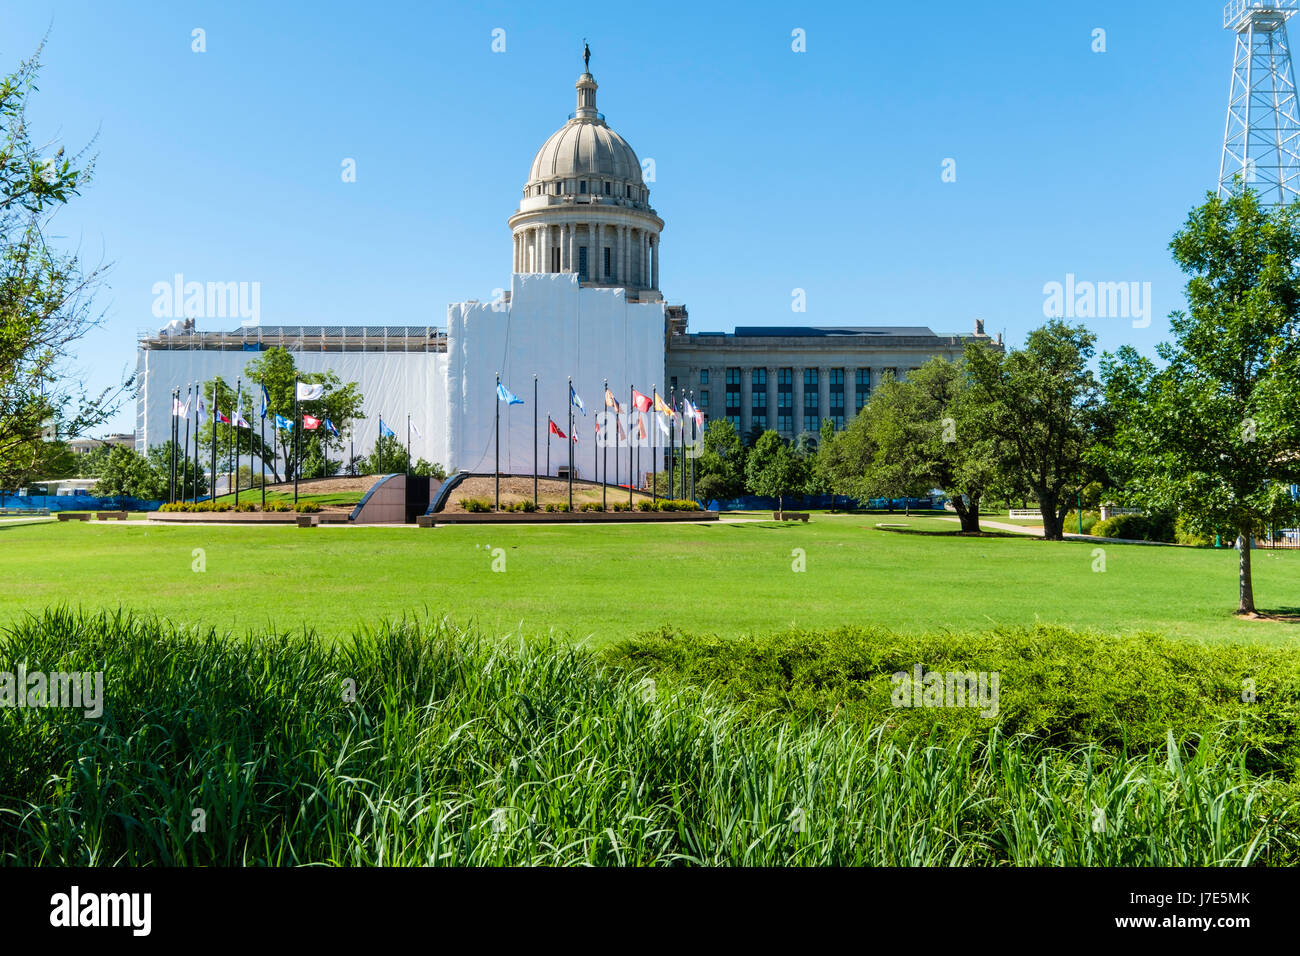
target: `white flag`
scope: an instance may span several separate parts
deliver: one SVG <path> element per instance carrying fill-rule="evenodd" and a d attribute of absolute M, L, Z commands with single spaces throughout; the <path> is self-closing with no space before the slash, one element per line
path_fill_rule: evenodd
<path fill-rule="evenodd" d="M 422 439 L 422 436 L 417 426 L 412 422 L 410 425 L 412 432 L 417 439 Z"/>
<path fill-rule="evenodd" d="M 310 401 L 320 399 L 324 393 L 324 384 L 313 384 L 298 382 L 296 390 L 296 396 L 299 401 Z"/>

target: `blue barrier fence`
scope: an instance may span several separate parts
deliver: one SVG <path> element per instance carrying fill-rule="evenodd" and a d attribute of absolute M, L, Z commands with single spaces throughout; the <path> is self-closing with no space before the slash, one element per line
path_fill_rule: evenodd
<path fill-rule="evenodd" d="M 160 507 L 162 501 L 150 501 L 129 497 L 111 497 L 107 498 L 82 495 L 33 495 L 19 496 L 0 492 L 0 509 L 40 510 L 47 509 L 51 512 L 64 511 L 124 510 L 131 511 L 154 511 Z"/>
<path fill-rule="evenodd" d="M 832 509 L 845 510 L 867 509 L 884 511 L 893 510 L 943 510 L 944 499 L 931 497 L 903 499 L 869 499 L 864 502 L 846 495 L 788 495 L 783 499 L 786 510 Z M 744 496 L 737 498 L 707 502 L 707 510 L 736 511 L 753 511 L 778 510 L 778 499 L 774 497 L 754 496 Z"/>

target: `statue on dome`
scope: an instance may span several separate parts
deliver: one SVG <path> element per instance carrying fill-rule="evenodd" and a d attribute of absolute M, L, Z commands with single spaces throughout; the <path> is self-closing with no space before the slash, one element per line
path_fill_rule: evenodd
<path fill-rule="evenodd" d="M 589 73 L 589 67 L 590 51 L 586 40 L 584 38 L 584 50 L 583 54 L 584 62 L 584 71 Z"/>

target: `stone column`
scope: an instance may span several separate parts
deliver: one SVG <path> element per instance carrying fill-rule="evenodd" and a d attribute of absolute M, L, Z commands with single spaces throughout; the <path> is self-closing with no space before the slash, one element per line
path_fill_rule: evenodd
<path fill-rule="evenodd" d="M 742 366 L 740 372 L 741 380 L 740 384 L 741 402 L 741 436 L 747 435 L 752 426 L 752 368 L 748 366 Z"/>
<path fill-rule="evenodd" d="M 641 279 L 641 285 L 646 288 L 650 288 L 649 251 L 649 239 L 648 234 L 645 230 L 641 230 L 641 240 L 639 248 L 640 255 Z"/>
<path fill-rule="evenodd" d="M 614 279 L 616 284 L 626 286 L 626 279 L 622 259 L 622 254 L 625 238 L 625 226 L 615 225 L 613 239 L 613 265 L 615 273 Z"/>
<path fill-rule="evenodd" d="M 819 367 L 819 428 L 821 420 L 832 416 L 832 411 L 830 407 L 830 367 Z"/>
<path fill-rule="evenodd" d="M 711 403 L 709 408 L 712 418 L 722 419 L 726 417 L 726 379 L 725 366 L 717 366 L 710 369 L 710 383 L 709 388 L 711 396 Z"/>
<path fill-rule="evenodd" d="M 768 429 L 777 430 L 778 416 L 777 378 L 778 374 L 777 367 L 767 367 L 767 407 Z"/>
<path fill-rule="evenodd" d="M 658 290 L 659 284 L 659 237 L 655 236 L 653 240 L 653 258 L 652 287 Z"/>
<path fill-rule="evenodd" d="M 804 368 L 800 366 L 794 366 L 792 373 L 793 402 L 792 415 L 792 437 L 796 437 L 803 432 L 804 403 Z"/>
<path fill-rule="evenodd" d="M 518 266 L 519 237 L 517 232 L 512 232 L 512 273 L 516 273 L 519 271 Z"/>

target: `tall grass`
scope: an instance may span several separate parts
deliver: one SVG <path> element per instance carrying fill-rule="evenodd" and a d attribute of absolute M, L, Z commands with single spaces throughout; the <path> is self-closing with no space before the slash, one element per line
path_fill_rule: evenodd
<path fill-rule="evenodd" d="M 550 644 L 493 642 L 438 622 L 385 624 L 336 644 L 273 633 L 242 639 L 177 630 L 155 620 L 54 610 L 16 625 L 0 638 L 0 670 L 105 671 L 107 707 L 98 721 L 71 711 L 0 709 L 0 859 L 9 864 L 295 865 L 300 864 L 890 865 L 1009 864 L 1115 865 L 1293 865 L 1300 860 L 1300 797 L 1288 782 L 1252 775 L 1228 735 L 1169 741 L 1164 751 L 1128 758 L 1091 747 L 1051 748 L 995 730 L 938 742 L 898 738 L 849 722 L 817 722 L 739 712 L 713 693 L 685 688 L 669 693 L 572 649 Z"/>

